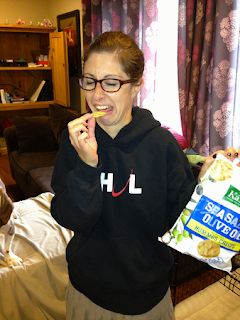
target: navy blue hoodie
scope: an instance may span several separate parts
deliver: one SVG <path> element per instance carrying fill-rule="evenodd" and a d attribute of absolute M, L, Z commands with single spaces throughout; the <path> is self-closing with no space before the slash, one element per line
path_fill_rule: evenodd
<path fill-rule="evenodd" d="M 149 111 L 135 107 L 132 111 L 132 121 L 119 132 L 117 136 L 113 139 L 96 124 L 95 132 L 98 145 L 99 164 L 97 168 L 90 167 L 81 160 L 70 142 L 67 129 L 64 131 L 56 161 L 52 181 L 52 187 L 55 193 L 51 206 L 51 213 L 58 223 L 65 227 L 74 231 L 74 236 L 67 248 L 67 258 L 70 280 L 74 287 L 85 295 L 95 303 L 106 309 L 123 314 L 139 314 L 147 312 L 157 304 L 166 294 L 168 287 L 168 272 L 174 263 L 170 248 L 158 241 L 158 236 L 163 235 L 174 222 L 189 200 L 196 185 L 187 159 L 175 138 L 154 119 Z"/>

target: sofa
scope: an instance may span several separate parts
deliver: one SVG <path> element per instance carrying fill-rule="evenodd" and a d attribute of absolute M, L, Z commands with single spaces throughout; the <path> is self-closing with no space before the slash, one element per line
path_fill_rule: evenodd
<path fill-rule="evenodd" d="M 36 196 L 44 192 L 53 192 L 50 184 L 56 157 L 60 142 L 62 132 L 67 126 L 68 122 L 81 115 L 58 105 L 51 104 L 49 107 L 49 116 L 36 116 L 28 117 L 14 116 L 12 120 L 14 125 L 7 128 L 4 131 L 11 173 L 13 178 L 27 198 Z"/>

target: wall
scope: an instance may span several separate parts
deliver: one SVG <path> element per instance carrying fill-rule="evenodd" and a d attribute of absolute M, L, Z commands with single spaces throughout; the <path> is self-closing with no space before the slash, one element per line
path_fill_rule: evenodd
<path fill-rule="evenodd" d="M 57 15 L 61 14 L 78 9 L 79 9 L 81 13 L 81 0 L 49 0 L 48 3 L 49 14 L 49 18 L 55 26 L 56 24 L 57 26 Z"/>
<path fill-rule="evenodd" d="M 78 9 L 81 10 L 81 0 L 27 0 L 0 0 L 0 24 L 4 24 L 7 19 L 9 23 L 14 25 L 19 18 L 25 20 L 27 26 L 31 20 L 36 26 L 38 22 L 42 22 L 44 18 L 48 18 L 52 22 L 54 26 L 57 26 L 57 15 Z"/>
<path fill-rule="evenodd" d="M 6 19 L 10 22 L 8 23 L 14 25 L 19 18 L 24 19 L 27 25 L 31 20 L 33 23 L 33 25 L 37 25 L 38 21 L 42 22 L 44 18 L 48 18 L 49 12 L 49 7 L 48 0 L 0 0 L 0 24 L 5 23 Z"/>
<path fill-rule="evenodd" d="M 61 14 L 78 9 L 79 9 L 81 13 L 81 0 L 0 0 L 0 24 L 4 24 L 8 20 L 9 24 L 15 25 L 17 20 L 20 18 L 24 20 L 27 26 L 32 21 L 33 25 L 36 26 L 38 22 L 42 22 L 47 17 L 53 24 L 53 26 L 57 27 L 57 15 Z M 85 112 L 84 94 L 76 84 L 76 79 L 70 78 L 71 100 L 71 108 L 78 111 Z M 79 106 L 82 105 L 82 108 Z M 81 31 L 81 24 L 80 29 Z"/>

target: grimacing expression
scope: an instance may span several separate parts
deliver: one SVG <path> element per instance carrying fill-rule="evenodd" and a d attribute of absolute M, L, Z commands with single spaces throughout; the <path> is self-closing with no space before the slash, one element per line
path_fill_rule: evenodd
<path fill-rule="evenodd" d="M 111 131 L 111 136 L 116 134 L 126 125 L 130 122 L 132 118 L 131 113 L 133 100 L 142 87 L 142 83 L 138 85 L 127 83 L 122 86 L 118 92 L 108 92 L 104 91 L 98 82 L 95 89 L 91 91 L 85 91 L 85 96 L 88 104 L 92 112 L 97 111 L 103 111 L 107 113 L 105 115 L 97 119 L 98 124 L 107 132 Z M 84 65 L 84 76 L 99 80 L 104 79 L 117 79 L 122 81 L 129 80 L 129 76 L 124 72 L 120 63 L 116 55 L 112 53 L 92 53 Z"/>

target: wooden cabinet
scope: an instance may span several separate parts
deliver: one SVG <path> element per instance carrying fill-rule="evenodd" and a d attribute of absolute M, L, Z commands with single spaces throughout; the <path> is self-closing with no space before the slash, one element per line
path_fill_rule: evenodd
<path fill-rule="evenodd" d="M 50 36 L 50 54 L 49 54 L 52 67 L 52 78 L 54 89 L 54 99 L 55 103 L 68 107 L 70 106 L 69 78 L 68 60 L 67 43 L 67 38 L 65 32 L 59 32 L 57 33 L 52 33 L 48 36 Z"/>
<path fill-rule="evenodd" d="M 36 57 L 43 54 L 48 56 L 49 63 L 48 67 L 9 67 L 0 67 L 0 88 L 6 89 L 8 93 L 12 93 L 14 89 L 17 90 L 18 95 L 25 97 L 31 86 L 35 78 L 46 80 L 52 80 L 53 84 L 54 101 L 45 101 L 17 103 L 0 104 L 0 111 L 6 111 L 48 108 L 50 103 L 57 103 L 66 107 L 70 107 L 69 76 L 68 67 L 67 44 L 65 32 L 55 33 L 55 27 L 37 27 L 21 25 L 0 25 L 0 41 L 1 45 L 0 54 L 0 60 L 5 60 L 10 59 L 17 60 L 21 58 L 25 58 L 27 62 L 36 62 Z"/>

